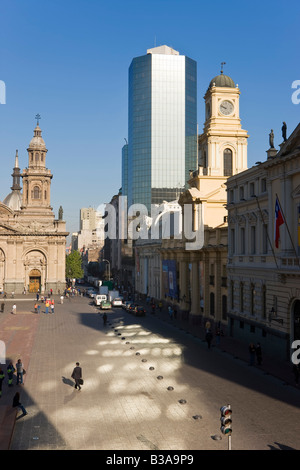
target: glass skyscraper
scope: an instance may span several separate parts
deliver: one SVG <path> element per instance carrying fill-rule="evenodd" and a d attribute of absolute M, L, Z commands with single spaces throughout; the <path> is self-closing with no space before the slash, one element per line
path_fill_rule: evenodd
<path fill-rule="evenodd" d="M 122 194 L 128 196 L 128 206 L 139 203 L 147 206 L 150 215 L 151 204 L 156 204 L 177 199 L 181 191 L 186 188 L 190 170 L 194 171 L 197 167 L 197 71 L 196 62 L 167 46 L 161 46 L 147 51 L 146 55 L 133 59 L 129 69 L 129 102 L 128 125 L 128 147 L 123 154 L 123 176 L 127 181 L 122 180 Z"/>

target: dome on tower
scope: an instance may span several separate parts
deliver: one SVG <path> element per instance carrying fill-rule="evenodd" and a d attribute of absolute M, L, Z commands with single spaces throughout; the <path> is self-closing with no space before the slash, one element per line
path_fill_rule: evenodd
<path fill-rule="evenodd" d="M 42 132 L 38 124 L 34 130 L 34 136 L 30 142 L 29 147 L 29 148 L 38 149 L 45 149 L 46 151 L 46 146 L 44 141 L 42 137 Z"/>
<path fill-rule="evenodd" d="M 236 85 L 235 84 L 233 80 L 228 76 L 223 74 L 223 72 L 221 72 L 221 74 L 217 76 L 212 79 L 209 85 L 209 89 L 210 88 L 213 86 L 220 87 L 224 87 L 235 88 Z"/>
<path fill-rule="evenodd" d="M 14 167 L 12 177 L 13 175 L 13 184 L 11 188 L 12 192 L 7 195 L 3 202 L 3 204 L 4 204 L 14 211 L 17 211 L 21 209 L 22 202 L 22 198 L 20 182 L 20 172 L 18 158 L 18 150 L 16 150 L 15 161 L 15 165 Z"/>
<path fill-rule="evenodd" d="M 20 191 L 16 191 L 14 190 L 8 195 L 7 195 L 3 201 L 3 204 L 7 206 L 14 211 L 17 211 L 21 209 L 22 201 L 22 195 Z"/>

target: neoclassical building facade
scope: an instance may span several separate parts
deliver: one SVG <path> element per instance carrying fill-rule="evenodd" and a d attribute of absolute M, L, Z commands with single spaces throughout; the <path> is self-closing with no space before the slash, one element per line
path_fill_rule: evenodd
<path fill-rule="evenodd" d="M 18 152 L 16 153 L 11 192 L 0 204 L 0 291 L 8 293 L 38 292 L 43 293 L 51 290 L 55 293 L 61 292 L 65 287 L 65 268 L 66 246 L 66 224 L 63 218 L 62 207 L 59 211 L 58 218 L 55 218 L 50 202 L 51 180 L 53 176 L 46 166 L 46 158 L 47 150 L 38 121 L 32 139 L 27 150 L 28 154 L 28 167 L 20 173 Z M 21 178 L 23 182 L 23 191 L 21 187 Z"/>
<path fill-rule="evenodd" d="M 260 342 L 264 351 L 281 359 L 289 359 L 291 355 L 291 345 L 294 340 L 300 340 L 300 160 L 300 123 L 287 140 L 284 138 L 279 151 L 271 146 L 267 153 L 267 159 L 247 170 L 229 178 L 227 182 L 228 196 L 228 225 L 229 229 L 228 278 L 229 303 L 228 307 L 229 325 L 231 335 L 246 342 Z M 277 229 L 276 238 L 276 216 L 279 207 L 283 222 Z"/>

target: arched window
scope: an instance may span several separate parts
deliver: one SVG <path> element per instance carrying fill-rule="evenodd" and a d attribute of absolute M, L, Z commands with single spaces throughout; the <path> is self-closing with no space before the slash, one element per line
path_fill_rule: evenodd
<path fill-rule="evenodd" d="M 226 148 L 223 153 L 223 160 L 224 172 L 224 176 L 231 176 L 232 174 L 232 152 L 230 149 Z"/>
<path fill-rule="evenodd" d="M 39 187 L 37 186 L 36 185 L 33 189 L 32 194 L 32 198 L 35 199 L 40 199 L 41 197 L 41 192 Z"/>

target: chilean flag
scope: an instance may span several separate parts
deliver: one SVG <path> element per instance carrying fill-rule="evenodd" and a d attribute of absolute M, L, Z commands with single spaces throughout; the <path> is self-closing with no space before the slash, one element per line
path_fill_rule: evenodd
<path fill-rule="evenodd" d="M 275 240 L 275 245 L 277 249 L 279 245 L 280 233 L 279 229 L 282 224 L 284 224 L 284 219 L 281 210 L 279 202 L 277 197 L 276 196 L 275 211 L 275 232 L 274 236 Z"/>

